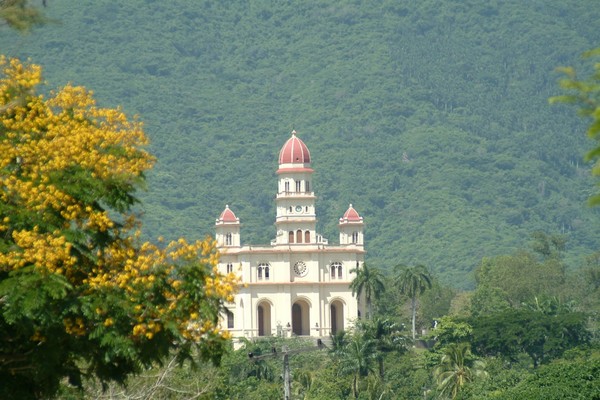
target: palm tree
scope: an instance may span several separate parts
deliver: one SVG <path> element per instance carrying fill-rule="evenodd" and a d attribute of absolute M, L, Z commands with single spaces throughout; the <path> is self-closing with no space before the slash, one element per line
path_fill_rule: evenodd
<path fill-rule="evenodd" d="M 334 356 L 339 358 L 343 353 L 345 348 L 348 343 L 350 336 L 347 332 L 342 330 L 330 335 L 331 339 L 331 346 L 330 351 Z"/>
<path fill-rule="evenodd" d="M 450 395 L 451 399 L 455 399 L 465 384 L 469 383 L 476 377 L 487 377 L 487 372 L 485 372 L 485 363 L 480 360 L 473 360 L 469 343 L 453 343 L 444 348 L 444 353 L 438 365 L 434 370 L 434 375 L 441 395 Z"/>
<path fill-rule="evenodd" d="M 402 266 L 397 266 L 396 269 L 400 269 L 400 274 L 396 277 L 395 282 L 401 293 L 407 296 L 411 299 L 412 329 L 412 338 L 415 339 L 416 335 L 416 313 L 417 297 L 432 287 L 432 279 L 431 275 L 425 266 L 421 265 L 417 265 L 412 267 Z"/>
<path fill-rule="evenodd" d="M 338 352 L 339 360 L 339 370 L 341 375 L 352 375 L 352 392 L 355 399 L 358 399 L 359 389 L 359 383 L 360 379 L 367 376 L 375 370 L 373 361 L 375 358 L 375 342 L 364 335 L 355 332 L 348 341 L 342 351 Z"/>
<path fill-rule="evenodd" d="M 295 394 L 297 398 L 306 399 L 308 395 L 308 392 L 311 388 L 314 382 L 314 372 L 310 370 L 298 370 L 294 372 L 293 377 L 294 381 L 298 383 L 298 385 L 295 385 Z"/>
<path fill-rule="evenodd" d="M 379 365 L 379 378 L 384 379 L 384 362 L 385 354 L 394 351 L 401 354 L 407 349 L 407 338 L 401 334 L 401 326 L 388 319 L 376 318 L 370 321 L 361 323 L 359 326 L 360 330 L 365 337 L 375 342 L 375 348 L 376 352 L 375 357 Z"/>
<path fill-rule="evenodd" d="M 364 291 L 368 312 L 367 317 L 369 320 L 372 316 L 372 299 L 378 300 L 385 289 L 382 273 L 376 268 L 371 268 L 364 262 L 361 268 L 354 268 L 349 272 L 357 274 L 350 285 L 353 294 L 359 299 Z"/>

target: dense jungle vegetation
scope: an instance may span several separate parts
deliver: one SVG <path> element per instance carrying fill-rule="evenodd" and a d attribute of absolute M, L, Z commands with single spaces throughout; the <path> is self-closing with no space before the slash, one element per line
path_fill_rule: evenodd
<path fill-rule="evenodd" d="M 564 235 L 568 239 L 565 254 L 569 267 L 576 268 L 598 247 L 598 210 L 585 206 L 592 189 L 588 165 L 581 160 L 586 146 L 583 123 L 567 105 L 548 105 L 548 97 L 558 93 L 556 66 L 565 65 L 587 66 L 579 61 L 580 53 L 600 43 L 597 27 L 600 11 L 592 1 L 421 1 L 416 4 L 396 1 L 349 2 L 311 1 L 304 2 L 190 1 L 53 1 L 45 12 L 53 22 L 23 37 L 7 29 L 0 31 L 1 52 L 42 64 L 52 88 L 70 82 L 92 88 L 101 104 L 121 104 L 125 112 L 139 115 L 151 140 L 150 152 L 159 157 L 141 207 L 147 236 L 202 238 L 213 231 L 213 222 L 227 203 L 243 221 L 243 243 L 266 243 L 273 237 L 275 177 L 278 150 L 294 128 L 312 151 L 320 231 L 331 240 L 337 241 L 337 221 L 350 202 L 365 218 L 369 262 L 386 270 L 399 263 L 423 263 L 456 287 L 474 287 L 473 269 L 486 256 L 505 254 L 527 247 L 533 231 Z"/>
<path fill-rule="evenodd" d="M 362 288 L 380 287 L 373 295 L 374 318 L 359 320 L 353 329 L 333 336 L 319 349 L 315 338 L 267 338 L 254 342 L 245 342 L 241 349 L 227 351 L 219 368 L 205 363 L 199 369 L 176 368 L 176 359 L 167 360 L 163 365 L 130 378 L 126 387 L 112 383 L 104 392 L 94 380 L 86 382 L 84 398 L 205 399 L 277 399 L 283 397 L 284 375 L 282 355 L 288 353 L 291 376 L 290 399 L 342 400 L 347 399 L 411 399 L 600 400 L 600 349 L 599 345 L 600 265 L 597 258 L 580 274 L 567 274 L 559 252 L 552 245 L 550 253 L 544 251 L 547 236 L 539 236 L 535 248 L 513 255 L 487 259 L 477 270 L 477 284 L 473 292 L 458 292 L 440 283 L 438 279 L 423 267 L 400 267 L 393 276 L 386 276 L 374 268 Z M 416 298 L 417 340 L 411 338 L 412 297 Z M 61 392 L 63 398 L 81 399 L 81 393 L 65 386 Z"/>
<path fill-rule="evenodd" d="M 281 353 L 290 351 L 292 399 L 600 399 L 600 257 L 597 226 L 599 209 L 585 206 L 595 187 L 582 155 L 592 147 L 582 133 L 587 129 L 597 137 L 600 127 L 578 118 L 571 107 L 548 104 L 548 97 L 561 93 L 554 67 L 572 64 L 585 77 L 598 57 L 580 61 L 581 52 L 598 46 L 600 11 L 592 1 L 421 2 L 417 5 L 394 1 L 271 3 L 187 1 L 55 1 L 31 22 L 47 21 L 26 37 L 0 27 L 1 52 L 43 64 L 49 88 L 71 81 L 95 90 L 100 103 L 121 104 L 127 113 L 139 113 L 159 161 L 148 177 L 149 189 L 140 208 L 146 236 L 204 237 L 226 202 L 243 220 L 248 242 L 266 242 L 271 238 L 277 150 L 295 128 L 313 154 L 321 231 L 335 240 L 336 220 L 351 201 L 368 220 L 369 275 L 363 267 L 351 288 L 371 295 L 373 315 L 316 347 L 311 338 L 266 338 L 235 350 L 202 336 L 195 351 L 189 344 L 187 318 L 216 318 L 222 298 L 206 304 L 203 269 L 184 263 L 157 269 L 153 260 L 165 258 L 151 243 L 127 252 L 128 261 L 109 251 L 105 259 L 118 277 L 142 286 L 90 285 L 82 276 L 96 277 L 99 260 L 85 246 L 132 245 L 117 222 L 112 240 L 102 227 L 132 205 L 134 188 L 119 168 L 88 177 L 87 169 L 101 168 L 115 155 L 135 167 L 135 158 L 125 150 L 89 151 L 106 131 L 81 129 L 104 112 L 80 113 L 89 98 L 70 86 L 51 95 L 68 100 L 64 110 L 49 100 L 57 115 L 45 110 L 46 103 L 35 95 L 36 69 L 0 82 L 3 198 L 0 215 L 0 237 L 0 373 L 4 375 L 0 398 L 58 398 L 274 399 L 283 397 Z M 55 200 L 58 212 L 31 207 L 31 199 L 57 194 L 36 184 L 36 173 L 57 167 L 32 160 L 83 159 L 83 164 L 50 173 L 46 178 L 86 207 Z M 596 77 L 582 98 L 591 98 L 587 111 L 600 111 L 600 64 L 595 64 Z M 216 259 L 208 241 L 188 250 L 201 253 L 208 278 Z M 164 309 L 161 285 L 180 291 L 181 307 Z M 24 161 L 18 150 L 34 142 L 37 147 Z M 62 229 L 77 250 L 63 252 Z M 7 20 L 4 6 L 29 1 L 0 1 L 0 20 Z M 21 240 L 24 235 L 48 235 L 49 241 Z M 176 368 L 192 354 L 197 362 Z M 61 151 L 61 140 L 70 143 L 69 151 Z M 184 283 L 172 280 L 172 267 Z M 219 367 L 205 360 L 221 358 Z M 63 275 L 61 256 L 69 267 Z"/>

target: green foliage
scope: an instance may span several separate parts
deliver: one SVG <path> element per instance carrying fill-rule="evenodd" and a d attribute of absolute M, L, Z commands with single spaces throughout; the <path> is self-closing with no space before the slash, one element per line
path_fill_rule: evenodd
<path fill-rule="evenodd" d="M 433 277 L 431 290 L 426 290 L 420 297 L 420 313 L 419 317 L 423 320 L 423 326 L 427 326 L 427 324 L 449 313 L 453 301 L 456 296 L 456 290 L 449 286 L 442 285 L 436 277 Z"/>
<path fill-rule="evenodd" d="M 486 364 L 487 379 L 477 380 L 464 389 L 462 394 L 462 398 L 467 399 L 482 399 L 499 395 L 502 392 L 512 388 L 528 377 L 532 374 L 531 370 L 516 364 L 508 364 L 504 359 L 493 357 L 488 357 L 484 359 Z"/>
<path fill-rule="evenodd" d="M 337 221 L 351 201 L 365 218 L 369 264 L 381 266 L 421 262 L 432 267 L 442 282 L 466 289 L 474 287 L 472 271 L 484 256 L 513 253 L 534 230 L 568 236 L 564 257 L 573 268 L 596 249 L 597 211 L 584 206 L 593 182 L 581 157 L 588 145 L 583 137 L 570 133 L 584 129 L 582 121 L 565 108 L 548 106 L 546 99 L 557 92 L 552 70 L 558 65 L 573 64 L 579 70 L 577 55 L 599 43 L 600 10 L 577 0 L 555 1 L 543 5 L 515 0 L 492 3 L 424 0 L 411 5 L 390 1 L 336 4 L 323 0 L 312 0 L 301 3 L 196 2 L 191 0 L 157 1 L 51 0 L 44 12 L 62 24 L 48 25 L 23 37 L 8 29 L 0 32 L 2 51 L 46 65 L 46 78 L 56 86 L 70 81 L 95 88 L 100 103 L 121 104 L 128 113 L 141 115 L 159 163 L 148 176 L 149 190 L 142 195 L 145 236 L 203 238 L 226 203 L 230 204 L 242 221 L 242 243 L 267 243 L 275 235 L 273 194 L 277 152 L 293 127 L 312 150 L 319 231 L 331 240 L 337 238 Z"/>
<path fill-rule="evenodd" d="M 523 309 L 511 309 L 501 313 L 492 314 L 471 319 L 469 323 L 473 328 L 473 338 L 471 342 L 476 353 L 485 356 L 502 356 L 508 360 L 516 361 L 520 353 L 525 353 L 530 357 L 534 367 L 561 356 L 566 350 L 589 343 L 590 339 L 590 333 L 586 328 L 587 317 L 580 313 L 563 313 L 556 315 L 548 315 L 540 312 Z"/>
<path fill-rule="evenodd" d="M 588 127 L 587 132 L 588 137 L 598 143 L 600 143 L 600 63 L 596 62 L 593 65 L 593 71 L 586 79 L 580 79 L 577 75 L 574 67 L 565 67 L 557 69 L 567 76 L 559 81 L 560 85 L 568 94 L 561 96 L 557 96 L 550 99 L 550 103 L 560 102 L 576 104 L 579 108 L 579 114 L 592 120 Z M 596 161 L 592 170 L 592 174 L 597 176 L 600 175 L 600 144 L 595 147 L 586 154 L 585 158 L 589 161 Z M 600 57 L 600 47 L 583 53 L 583 58 L 589 59 Z M 590 204 L 595 205 L 600 204 L 600 195 L 596 194 L 590 198 Z"/>
<path fill-rule="evenodd" d="M 357 323 L 357 333 L 375 342 L 375 357 L 379 365 L 379 379 L 385 379 L 384 360 L 387 353 L 395 352 L 399 354 L 404 353 L 407 349 L 409 342 L 408 338 L 402 334 L 402 327 L 388 319 L 376 318 L 375 319 Z"/>
<path fill-rule="evenodd" d="M 48 22 L 47 18 L 43 14 L 38 7 L 32 6 L 30 4 L 31 2 L 27 0 L 0 0 L 0 20 L 2 21 L 11 28 L 21 32 L 29 32 L 33 27 L 42 25 Z"/>
<path fill-rule="evenodd" d="M 385 289 L 383 275 L 380 270 L 375 267 L 371 267 L 364 262 L 360 268 L 354 268 L 349 272 L 357 274 L 349 286 L 353 293 L 360 301 L 364 293 L 364 297 L 367 307 L 367 319 L 373 318 L 372 301 L 380 298 Z"/>
<path fill-rule="evenodd" d="M 309 390 L 305 394 L 305 398 L 309 399 L 322 400 L 332 399 L 333 400 L 347 400 L 351 394 L 351 378 L 349 377 L 340 376 L 335 368 L 322 368 L 314 372 L 314 381 Z"/>
<path fill-rule="evenodd" d="M 393 399 L 419 399 L 424 398 L 424 392 L 429 393 L 434 386 L 430 369 L 424 360 L 425 356 L 429 356 L 429 352 L 420 352 L 411 351 L 390 360 L 386 373 L 386 381 L 394 383 L 393 390 L 395 395 L 382 398 Z M 432 399 L 429 395 L 425 398 Z"/>
<path fill-rule="evenodd" d="M 486 397 L 480 397 L 484 399 L 511 400 L 513 399 L 532 400 L 544 399 L 551 400 L 583 400 L 600 399 L 600 359 L 597 355 L 573 360 L 561 360 L 542 366 L 534 373 L 528 376 L 516 385 Z"/>
<path fill-rule="evenodd" d="M 434 370 L 434 374 L 438 387 L 441 396 L 449 396 L 454 400 L 463 389 L 463 387 L 477 378 L 486 378 L 488 375 L 485 369 L 485 363 L 473 357 L 468 343 L 464 342 L 462 343 L 454 343 L 450 344 L 443 349 L 443 355 L 438 366 Z"/>
<path fill-rule="evenodd" d="M 38 92 L 41 67 L 0 58 L 0 304 L 0 398 L 49 398 L 55 395 L 62 380 L 81 389 L 86 377 L 96 378 L 102 385 L 112 381 L 122 383 L 130 375 L 162 362 L 174 350 L 178 362 L 201 360 L 219 361 L 228 337 L 217 325 L 225 301 L 231 298 L 237 281 L 214 272 L 218 256 L 212 239 L 189 244 L 183 239 L 161 248 L 139 239 L 138 222 L 132 212 L 135 191 L 143 187 L 143 171 L 151 168 L 154 159 L 143 149 L 145 138 L 139 122 L 130 122 L 120 110 L 97 107 L 92 95 L 82 87 L 67 86 L 46 98 Z M 205 290 L 210 279 L 211 291 Z"/>
<path fill-rule="evenodd" d="M 470 342 L 472 338 L 473 329 L 471 325 L 464 321 L 455 319 L 449 316 L 444 316 L 439 321 L 438 325 L 430 334 L 436 341 L 435 348 L 443 347 L 453 343 L 457 343 Z"/>
<path fill-rule="evenodd" d="M 518 307 L 524 303 L 532 302 L 536 297 L 551 296 L 556 293 L 565 282 L 566 277 L 564 264 L 555 258 L 550 258 L 540 262 L 532 253 L 521 251 L 513 255 L 507 255 L 483 259 L 481 264 L 476 271 L 477 287 L 472 297 L 471 306 L 471 312 L 475 315 L 486 314 L 503 310 L 509 307 Z"/>
<path fill-rule="evenodd" d="M 566 244 L 566 240 L 564 236 L 556 235 L 548 235 L 545 233 L 540 231 L 536 231 L 531 235 L 534 240 L 532 247 L 533 251 L 541 255 L 544 259 L 553 258 L 560 258 L 562 250 L 564 251 Z"/>
<path fill-rule="evenodd" d="M 417 265 L 410 267 L 400 265 L 400 266 L 395 267 L 397 276 L 394 281 L 394 284 L 402 294 L 410 298 L 411 302 L 412 332 L 412 338 L 415 339 L 416 335 L 416 323 L 417 297 L 423 294 L 426 290 L 431 289 L 433 279 L 431 274 L 425 266 L 421 265 Z"/>
<path fill-rule="evenodd" d="M 339 355 L 339 371 L 340 375 L 352 376 L 352 393 L 354 398 L 358 398 L 360 387 L 361 379 L 376 371 L 375 361 L 376 361 L 375 355 L 376 343 L 373 339 L 365 335 L 357 334 L 352 335 Z"/>
<path fill-rule="evenodd" d="M 423 294 L 427 289 L 431 289 L 432 285 L 432 278 L 430 273 L 424 265 L 418 265 L 410 267 L 400 265 L 400 266 L 395 267 L 397 275 L 394 282 L 402 294 L 406 295 L 411 299 Z"/>
<path fill-rule="evenodd" d="M 470 305 L 470 314 L 474 316 L 494 314 L 495 313 L 502 312 L 511 308 L 511 304 L 507 293 L 503 289 L 484 284 L 478 285 L 471 298 Z"/>
<path fill-rule="evenodd" d="M 354 398 L 376 398 L 385 393 L 389 395 L 394 392 L 392 388 L 393 384 L 388 378 L 385 367 L 387 359 L 396 360 L 398 356 L 406 353 L 410 342 L 408 338 L 402 334 L 400 326 L 390 320 L 377 317 L 371 320 L 358 321 L 353 332 L 340 332 L 332 336 L 331 355 L 340 376 L 351 377 L 351 383 L 348 388 Z"/>
<path fill-rule="evenodd" d="M 553 361 L 563 351 L 588 341 L 582 317 L 569 309 L 590 311 L 592 325 L 599 323 L 597 263 L 590 261 L 579 274 L 566 274 L 565 268 L 578 266 L 597 249 L 597 210 L 582 206 L 591 193 L 590 167 L 579 162 L 588 144 L 572 132 L 584 129 L 580 120 L 558 107 L 548 107 L 545 100 L 555 92 L 551 71 L 556 65 L 573 64 L 577 54 L 598 44 L 600 10 L 575 0 L 540 4 L 513 0 L 497 3 L 424 1 L 408 6 L 394 1 L 336 4 L 322 0 L 294 3 L 215 2 L 131 0 L 127 2 L 54 0 L 45 12 L 63 23 L 21 38 L 9 30 L 0 31 L 2 50 L 47 65 L 46 78 L 58 85 L 70 81 L 96 88 L 100 103 L 123 104 L 124 110 L 142 115 L 160 163 L 149 175 L 149 191 L 142 195 L 145 236 L 204 238 L 225 203 L 231 204 L 243 221 L 243 243 L 267 243 L 271 239 L 273 178 L 278 147 L 294 127 L 310 147 L 318 174 L 315 183 L 320 230 L 328 238 L 336 237 L 336 222 L 350 200 L 365 217 L 369 265 L 423 262 L 434 267 L 439 281 L 466 289 L 474 287 L 472 271 L 478 264 L 476 291 L 455 297 L 454 308 L 464 315 L 473 314 L 474 348 L 507 355 L 508 359 L 486 358 L 490 379 L 470 384 L 461 393 L 462 398 L 569 398 L 568 393 L 583 393 L 582 398 L 597 398 L 597 387 L 586 376 L 598 377 L 596 361 Z M 378 328 L 370 336 L 356 337 L 356 332 L 334 342 L 337 357 L 322 353 L 292 359 L 296 395 L 318 399 L 346 399 L 354 393 L 363 398 L 430 398 L 433 389 L 432 372 L 441 355 L 423 350 L 389 351 L 394 342 Z M 169 370 L 169 381 L 191 397 L 199 395 L 184 384 L 193 381 L 208 399 L 257 399 L 281 397 L 280 360 L 251 365 L 244 350 L 227 353 L 219 370 L 204 364 L 200 369 Z M 18 306 L 5 311 L 0 337 L 32 337 L 36 327 L 19 314 L 47 323 L 49 333 L 65 329 L 56 313 L 72 313 L 75 306 L 65 299 L 70 287 L 61 277 L 30 274 L 0 285 Z M 122 211 L 133 204 L 130 188 L 96 185 L 85 172 L 75 168 L 53 180 L 64 190 Z M 588 128 L 596 141 L 597 103 L 597 68 L 584 61 L 567 72 L 564 86 L 592 123 Z M 60 358 L 72 348 L 89 349 L 89 343 L 75 340 L 66 343 L 57 335 L 48 340 L 39 363 L 59 365 L 60 369 L 46 368 L 38 378 L 50 392 L 56 387 L 49 374 L 59 371 L 78 383 L 75 365 Z M 129 367 L 123 360 L 132 356 L 130 344 L 98 322 L 92 337 L 112 356 L 103 373 L 116 375 Z M 451 292 L 435 284 L 420 297 L 419 322 L 422 326 L 446 313 Z M 468 324 L 441 318 L 439 342 L 446 345 L 470 336 Z M 342 351 L 354 341 L 373 353 L 357 379 Z M 397 322 L 408 313 L 398 308 L 406 299 L 390 287 L 376 310 Z M 115 396 L 146 395 L 157 381 L 130 378 L 128 390 L 110 384 Z M 114 292 L 82 310 L 91 315 L 99 303 L 118 309 L 121 303 Z M 101 235 L 81 236 L 74 230 L 70 238 L 81 244 L 109 240 Z M 34 217 L 16 209 L 0 211 L 13 214 L 15 223 L 34 223 Z M 534 254 L 515 251 L 535 232 Z M 520 361 L 523 357 L 546 363 L 532 373 Z M 24 399 L 28 385 L 21 381 L 11 394 Z M 126 309 L 115 320 L 120 330 L 128 327 Z M 590 79 L 579 79 L 572 71 L 591 69 Z M 146 343 L 141 354 L 158 355 L 157 347 Z M 142 374 L 159 379 L 161 368 Z M 163 389 L 152 396 L 177 397 Z M 0 240 L 0 251 L 7 252 L 11 244 Z M 253 350 L 269 351 L 271 343 L 264 343 Z M 101 385 L 87 396 L 99 398 Z M 373 373 L 382 360 L 385 373 Z M 52 300 L 57 309 L 39 305 Z M 597 161 L 597 148 L 587 158 Z M 16 288 L 29 288 L 27 297 Z M 170 345 L 165 335 L 160 344 Z"/>

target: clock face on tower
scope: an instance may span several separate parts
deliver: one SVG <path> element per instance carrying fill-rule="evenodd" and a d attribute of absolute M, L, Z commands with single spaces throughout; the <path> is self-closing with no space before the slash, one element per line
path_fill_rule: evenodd
<path fill-rule="evenodd" d="M 295 271 L 296 275 L 301 276 L 301 277 L 306 275 L 308 269 L 306 265 L 303 261 L 299 261 L 294 264 L 294 273 Z"/>
<path fill-rule="evenodd" d="M 295 208 L 296 212 L 300 212 L 302 211 L 302 207 L 299 205 L 298 204 Z"/>

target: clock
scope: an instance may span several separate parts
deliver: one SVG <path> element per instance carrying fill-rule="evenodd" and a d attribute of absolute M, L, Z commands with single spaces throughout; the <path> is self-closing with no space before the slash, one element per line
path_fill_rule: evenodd
<path fill-rule="evenodd" d="M 308 269 L 306 264 L 302 261 L 299 261 L 294 264 L 294 271 L 296 274 L 297 275 L 302 277 L 302 276 L 306 275 Z"/>
<path fill-rule="evenodd" d="M 299 205 L 298 204 L 295 208 L 296 212 L 300 212 L 302 211 L 302 207 Z"/>

